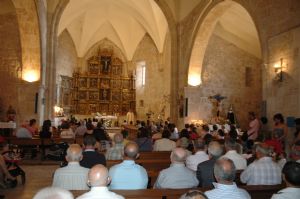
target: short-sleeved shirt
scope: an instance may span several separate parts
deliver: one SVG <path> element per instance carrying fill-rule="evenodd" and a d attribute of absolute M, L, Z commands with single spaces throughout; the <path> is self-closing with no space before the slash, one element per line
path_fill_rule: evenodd
<path fill-rule="evenodd" d="M 123 158 L 124 145 L 121 142 L 120 144 L 116 144 L 115 146 L 108 149 L 106 153 L 106 159 L 109 160 L 122 160 Z"/>
<path fill-rule="evenodd" d="M 228 198 L 233 199 L 251 199 L 251 198 L 247 191 L 244 190 L 237 187 L 235 183 L 231 185 L 227 185 L 218 183 L 213 183 L 215 189 L 209 190 L 211 191 L 206 191 L 205 194 L 209 199 L 224 199 Z"/>
<path fill-rule="evenodd" d="M 112 166 L 109 171 L 109 175 L 111 178 L 111 183 L 109 188 L 112 189 L 129 189 L 133 190 L 138 189 L 145 189 L 147 188 L 148 180 L 148 176 L 146 170 L 141 166 L 137 164 L 132 160 L 124 160 L 122 163 Z"/>
<path fill-rule="evenodd" d="M 87 185 L 87 177 L 89 169 L 80 166 L 78 162 L 69 162 L 67 166 L 62 168 L 57 169 L 54 174 L 52 186 L 57 187 L 58 187 L 69 190 L 87 190 L 89 189 Z"/>
<path fill-rule="evenodd" d="M 195 172 L 187 168 L 184 164 L 177 163 L 175 164 L 170 164 L 172 165 L 168 168 L 161 171 L 154 186 L 156 188 L 168 188 L 175 189 L 186 188 L 190 188 L 197 187 L 199 182 L 198 181 Z"/>
<path fill-rule="evenodd" d="M 247 184 L 248 185 L 272 185 L 281 184 L 281 169 L 279 165 L 273 161 L 271 157 L 263 157 L 258 160 L 257 160 L 252 163 L 242 172 L 240 177 L 241 181 L 242 182 Z"/>

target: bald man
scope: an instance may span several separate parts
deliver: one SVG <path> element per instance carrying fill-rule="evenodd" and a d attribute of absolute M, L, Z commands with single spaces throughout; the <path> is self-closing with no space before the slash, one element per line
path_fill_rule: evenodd
<path fill-rule="evenodd" d="M 78 197 L 77 199 L 108 199 L 106 198 L 115 199 L 124 199 L 124 197 L 117 194 L 108 190 L 107 186 L 110 182 L 110 179 L 108 175 L 108 171 L 106 167 L 100 164 L 99 164 L 92 167 L 88 174 L 88 179 L 87 183 L 91 186 L 91 190 L 88 192 Z"/>
<path fill-rule="evenodd" d="M 238 188 L 234 181 L 236 174 L 236 169 L 234 164 L 233 161 L 225 157 L 219 159 L 215 162 L 214 169 L 214 175 L 217 181 L 217 183 L 213 183 L 213 184 L 215 188 L 212 190 L 206 191 L 205 194 L 209 199 L 223 199 L 227 198 L 234 199 L 249 199 L 251 198 L 249 194 L 243 189 Z"/>
<path fill-rule="evenodd" d="M 110 189 L 124 189 L 128 190 L 129 189 L 133 190 L 138 189 L 145 189 L 147 188 L 148 180 L 148 176 L 146 170 L 141 166 L 135 163 L 135 159 L 139 156 L 139 149 L 137 144 L 133 142 L 129 142 L 125 147 L 124 152 L 123 162 L 114 166 L 110 168 L 109 172 L 109 176 L 110 176 L 112 180 L 110 185 Z"/>
<path fill-rule="evenodd" d="M 170 167 L 161 171 L 159 175 L 157 180 L 154 185 L 154 188 L 168 188 L 173 189 L 188 188 L 197 187 L 198 185 L 198 181 L 195 172 L 194 172 L 185 166 L 186 156 L 187 158 L 187 153 L 185 149 L 181 148 L 176 148 L 174 149 L 173 149 L 170 157 L 171 161 L 171 163 Z"/>
<path fill-rule="evenodd" d="M 88 190 L 88 187 L 86 183 L 87 181 L 87 177 L 89 170 L 89 169 L 82 167 L 79 163 L 82 158 L 82 150 L 79 144 L 71 144 L 67 150 L 66 160 L 69 164 L 65 167 L 57 169 L 54 174 L 53 182 L 52 186 L 54 187 L 58 187 L 69 190 Z"/>

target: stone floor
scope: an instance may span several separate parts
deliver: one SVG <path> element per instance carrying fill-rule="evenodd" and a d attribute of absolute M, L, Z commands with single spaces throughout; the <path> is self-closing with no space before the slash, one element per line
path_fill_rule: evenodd
<path fill-rule="evenodd" d="M 26 172 L 26 181 L 25 185 L 20 184 L 21 179 L 19 177 L 18 180 L 19 184 L 16 188 L 7 190 L 0 190 L 0 193 L 5 195 L 5 199 L 32 199 L 32 198 L 37 191 L 44 187 L 51 185 L 52 180 L 52 176 L 55 170 L 55 169 L 59 167 L 58 165 L 21 165 L 22 169 Z"/>

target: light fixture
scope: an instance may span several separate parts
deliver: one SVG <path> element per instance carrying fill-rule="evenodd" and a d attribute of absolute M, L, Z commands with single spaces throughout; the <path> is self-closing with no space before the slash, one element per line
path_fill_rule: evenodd
<path fill-rule="evenodd" d="M 144 65 L 142 65 L 142 86 L 145 86 L 146 76 L 146 66 Z"/>
<path fill-rule="evenodd" d="M 282 57 L 279 62 L 278 62 L 273 65 L 275 71 L 276 77 L 275 75 L 275 80 L 281 82 L 283 81 L 283 70 L 285 66 L 286 68 L 286 63 L 284 63 L 284 59 Z"/>
<path fill-rule="evenodd" d="M 193 86 L 195 87 L 200 85 L 201 83 L 201 79 L 200 75 L 196 74 L 189 74 L 188 79 L 188 85 Z"/>
<path fill-rule="evenodd" d="M 34 82 L 39 80 L 39 75 L 37 71 L 35 70 L 26 70 L 25 72 L 24 70 L 23 77 L 22 79 L 28 82 Z"/>
<path fill-rule="evenodd" d="M 64 115 L 63 108 L 62 108 L 58 106 L 54 106 L 54 112 L 56 117 L 62 117 Z"/>

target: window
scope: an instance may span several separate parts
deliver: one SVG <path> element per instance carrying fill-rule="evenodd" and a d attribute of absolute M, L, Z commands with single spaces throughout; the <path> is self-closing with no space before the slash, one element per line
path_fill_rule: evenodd
<path fill-rule="evenodd" d="M 141 67 L 142 71 L 141 69 L 142 75 L 142 86 L 145 86 L 146 72 L 146 66 L 144 63 Z"/>

